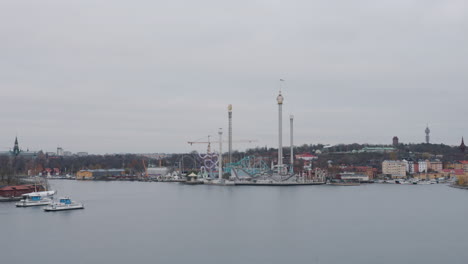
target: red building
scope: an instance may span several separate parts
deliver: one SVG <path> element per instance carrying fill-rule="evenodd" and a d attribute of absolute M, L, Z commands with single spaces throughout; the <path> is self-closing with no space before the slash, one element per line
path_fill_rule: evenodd
<path fill-rule="evenodd" d="M 26 185 L 18 185 L 16 186 L 7 186 L 0 188 L 0 196 L 5 197 L 19 197 L 24 194 L 34 192 L 37 188 L 38 192 L 43 190 L 42 186 Z"/>

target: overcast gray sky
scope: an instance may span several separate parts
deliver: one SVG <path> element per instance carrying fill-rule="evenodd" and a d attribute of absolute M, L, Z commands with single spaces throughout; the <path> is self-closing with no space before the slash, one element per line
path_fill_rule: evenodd
<path fill-rule="evenodd" d="M 401 142 L 423 142 L 426 123 L 430 125 L 433 143 L 459 144 L 462 135 L 468 138 L 467 104 L 468 64 L 468 2 L 463 0 L 327 0 L 311 1 L 243 0 L 231 1 L 209 0 L 156 1 L 84 0 L 75 1 L 51 0 L 32 1 L 0 0 L 0 110 L 1 114 L 0 145 L 2 151 L 11 148 L 16 133 L 23 148 L 53 151 L 60 145 L 66 150 L 96 153 L 133 152 L 187 152 L 193 150 L 203 150 L 205 146 L 190 147 L 186 142 L 217 133 L 219 126 L 227 132 L 227 104 L 234 104 L 234 139 L 259 139 L 255 144 L 233 144 L 236 149 L 277 144 L 277 96 L 280 78 L 285 79 L 284 92 L 284 142 L 289 143 L 288 114 L 295 114 L 295 140 L 296 144 L 313 143 L 391 143 L 392 136 L 398 136 Z"/>

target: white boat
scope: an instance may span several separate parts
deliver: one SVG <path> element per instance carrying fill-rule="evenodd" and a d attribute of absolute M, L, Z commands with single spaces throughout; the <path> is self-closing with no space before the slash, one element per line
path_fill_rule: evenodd
<path fill-rule="evenodd" d="M 231 186 L 235 185 L 235 182 L 233 181 L 222 179 L 216 179 L 214 180 L 213 180 L 209 183 L 204 182 L 206 183 L 204 184 L 218 185 L 227 186 Z"/>
<path fill-rule="evenodd" d="M 53 191 L 45 191 L 41 192 L 36 192 L 25 194 L 22 195 L 22 199 L 20 201 L 16 203 L 16 207 L 26 207 L 39 206 L 43 206 L 48 205 L 52 203 L 52 196 L 57 192 Z"/>
<path fill-rule="evenodd" d="M 413 184 L 412 182 L 402 179 L 397 179 L 396 181 L 395 179 L 395 184 L 403 184 L 401 185 Z"/>
<path fill-rule="evenodd" d="M 36 192 L 24 194 L 23 196 L 36 196 L 47 197 L 51 197 L 56 194 L 56 191 L 43 191 L 41 192 Z"/>
<path fill-rule="evenodd" d="M 420 185 L 427 185 L 432 184 L 428 181 L 424 181 L 426 180 L 422 181 L 418 181 L 417 184 Z"/>
<path fill-rule="evenodd" d="M 67 210 L 84 209 L 84 205 L 81 203 L 76 202 L 72 201 L 69 197 L 62 197 L 64 198 L 60 198 L 58 202 L 55 202 L 49 205 L 44 208 L 44 211 L 62 211 Z"/>

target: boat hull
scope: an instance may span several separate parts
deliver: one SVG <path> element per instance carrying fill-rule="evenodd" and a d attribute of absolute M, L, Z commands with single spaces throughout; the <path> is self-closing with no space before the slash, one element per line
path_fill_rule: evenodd
<path fill-rule="evenodd" d="M 50 205 L 51 203 L 51 201 L 47 201 L 29 202 L 23 202 L 19 201 L 21 202 L 16 203 L 16 207 L 28 207 L 39 206 L 43 206 Z"/>
<path fill-rule="evenodd" d="M 82 205 L 71 205 L 67 206 L 48 206 L 44 208 L 44 211 L 48 212 L 61 211 L 73 210 L 84 209 L 84 206 Z"/>
<path fill-rule="evenodd" d="M 183 181 L 185 182 L 181 182 L 179 183 L 190 185 L 197 185 L 204 184 L 204 182 L 202 181 Z"/>

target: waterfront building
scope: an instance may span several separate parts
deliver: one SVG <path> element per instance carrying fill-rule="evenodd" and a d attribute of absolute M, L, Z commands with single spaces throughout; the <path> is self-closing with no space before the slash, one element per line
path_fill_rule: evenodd
<path fill-rule="evenodd" d="M 369 181 L 369 177 L 366 175 L 361 174 L 357 174 L 353 172 L 343 172 L 338 175 L 338 179 L 339 178 L 345 181 L 354 181 L 365 182 Z"/>
<path fill-rule="evenodd" d="M 419 167 L 419 162 L 413 162 L 413 172 L 411 173 L 418 173 L 420 172 Z"/>
<path fill-rule="evenodd" d="M 467 173 L 462 169 L 443 169 L 442 172 L 444 176 L 450 178 L 458 176 L 463 176 Z"/>
<path fill-rule="evenodd" d="M 36 191 L 42 191 L 43 187 L 40 185 L 18 185 L 16 186 L 6 186 L 0 187 L 0 197 L 19 197 L 24 194 L 29 193 Z"/>
<path fill-rule="evenodd" d="M 84 180 L 97 179 L 106 177 L 119 176 L 124 176 L 126 170 L 122 169 L 98 169 L 96 170 L 81 170 L 77 172 L 76 177 L 77 180 Z"/>
<path fill-rule="evenodd" d="M 343 171 L 352 172 L 359 174 L 365 175 L 369 177 L 369 179 L 374 179 L 377 175 L 378 169 L 376 168 L 371 167 L 367 166 L 340 166 L 340 167 Z"/>
<path fill-rule="evenodd" d="M 89 170 L 81 170 L 76 173 L 76 179 L 79 180 L 89 180 L 93 179 L 93 173 Z"/>
<path fill-rule="evenodd" d="M 413 177 L 422 180 L 429 180 L 441 178 L 444 178 L 446 174 L 439 172 L 434 172 L 430 173 L 421 173 L 413 175 Z"/>
<path fill-rule="evenodd" d="M 377 174 L 377 168 L 370 167 L 366 166 L 356 166 L 355 169 L 358 172 L 360 172 L 368 176 L 371 180 L 375 178 Z"/>
<path fill-rule="evenodd" d="M 429 169 L 431 169 L 433 171 L 437 172 L 441 172 L 443 168 L 443 164 L 440 160 L 436 159 L 438 160 L 430 161 Z"/>
<path fill-rule="evenodd" d="M 406 172 L 409 172 L 409 162 L 407 160 L 403 159 L 402 161 L 405 165 Z"/>
<path fill-rule="evenodd" d="M 148 166 L 147 171 L 148 176 L 153 177 L 162 176 L 166 176 L 168 173 L 169 169 L 166 167 L 149 167 Z"/>
<path fill-rule="evenodd" d="M 397 178 L 406 177 L 406 163 L 403 161 L 390 160 L 386 160 L 382 162 L 382 173 L 385 175 L 389 175 L 393 178 Z"/>
<path fill-rule="evenodd" d="M 463 170 L 466 172 L 468 172 L 468 161 L 466 160 L 461 161 L 460 162 L 463 166 Z"/>
<path fill-rule="evenodd" d="M 419 172 L 422 172 L 427 173 L 428 169 L 428 162 L 430 161 L 426 160 L 419 160 L 418 163 L 419 168 Z"/>
<path fill-rule="evenodd" d="M 403 160 L 403 163 L 404 161 L 406 167 L 406 171 L 411 174 L 413 174 L 419 172 L 419 166 L 418 162 L 414 162 L 414 161 L 410 159 L 408 160 Z"/>
<path fill-rule="evenodd" d="M 444 164 L 444 169 L 459 169 L 463 170 L 463 164 L 457 161 L 455 162 L 448 162 Z"/>

